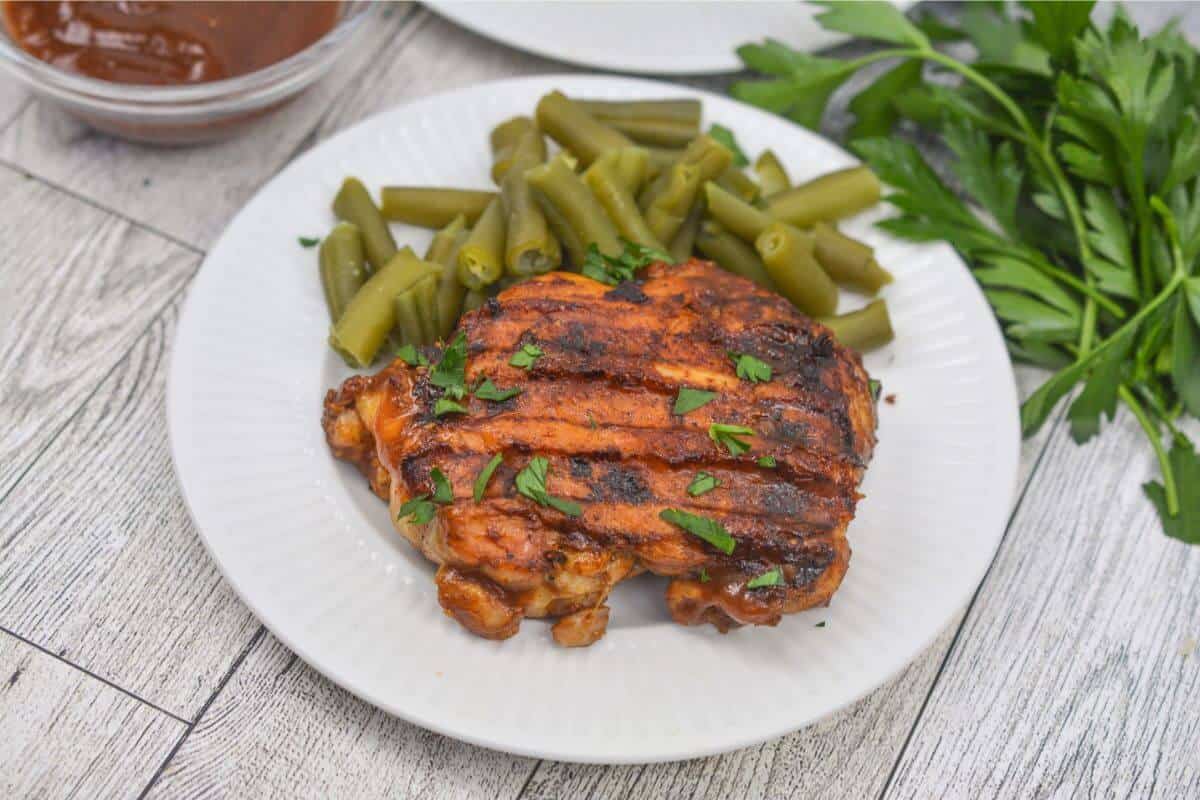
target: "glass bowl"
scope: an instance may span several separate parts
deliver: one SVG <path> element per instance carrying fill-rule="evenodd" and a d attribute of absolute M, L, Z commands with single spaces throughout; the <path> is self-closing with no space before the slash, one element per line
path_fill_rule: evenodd
<path fill-rule="evenodd" d="M 306 49 L 263 69 L 225 80 L 174 86 L 131 85 L 103 81 L 62 70 L 27 53 L 14 42 L 6 26 L 0 21 L 0 66 L 24 82 L 37 96 L 58 106 L 97 129 L 126 139 L 163 144 L 187 144 L 231 137 L 247 123 L 288 102 L 323 76 L 347 47 L 353 36 L 378 9 L 370 2 L 344 2 L 334 27 Z"/>

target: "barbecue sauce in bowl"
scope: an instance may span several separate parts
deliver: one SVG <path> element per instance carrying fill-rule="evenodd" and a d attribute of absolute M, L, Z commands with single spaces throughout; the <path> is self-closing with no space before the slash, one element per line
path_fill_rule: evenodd
<path fill-rule="evenodd" d="M 30 54 L 61 69 L 108 82 L 138 85 L 179 85 L 209 82 L 241 76 L 274 64 L 305 49 L 329 32 L 338 21 L 340 2 L 97 2 L 4 0 L 4 21 L 14 42 Z"/>

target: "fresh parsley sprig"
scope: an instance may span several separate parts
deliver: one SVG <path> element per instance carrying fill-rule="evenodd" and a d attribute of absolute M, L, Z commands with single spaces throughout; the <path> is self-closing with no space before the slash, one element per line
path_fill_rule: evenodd
<path fill-rule="evenodd" d="M 516 476 L 515 485 L 519 493 L 533 500 L 541 505 L 553 508 L 569 516 L 578 517 L 582 515 L 582 508 L 573 501 L 550 495 L 547 489 L 547 481 L 549 470 L 549 462 L 545 457 L 535 456 L 529 462 Z"/>
<path fill-rule="evenodd" d="M 639 270 L 654 262 L 661 261 L 671 264 L 675 262 L 669 254 L 622 238 L 623 253 L 615 257 L 603 254 L 595 243 L 591 243 L 588 247 L 585 260 L 580 271 L 584 275 L 607 285 L 615 286 L 625 281 L 633 280 Z"/>
<path fill-rule="evenodd" d="M 883 43 L 883 47 L 858 58 L 838 59 L 799 53 L 776 41 L 745 45 L 737 51 L 747 67 L 770 77 L 734 84 L 734 96 L 816 128 L 831 94 L 860 69 L 883 61 L 893 65 L 851 100 L 851 146 L 893 191 L 887 199 L 900 213 L 879 225 L 896 236 L 917 241 L 947 240 L 967 259 L 1000 321 L 1013 357 L 1057 372 L 1025 401 L 1020 417 L 1025 435 L 1036 433 L 1060 401 L 1082 383 L 1067 412 L 1073 437 L 1080 443 L 1095 435 L 1120 402 L 1135 416 L 1156 453 L 1163 478 L 1144 486 L 1169 536 L 1200 544 L 1200 500 L 1180 489 L 1200 474 L 1200 457 L 1177 423 L 1182 415 L 1200 416 L 1200 77 L 1200 54 L 1172 25 L 1145 37 L 1120 10 L 1104 28 L 1093 23 L 1091 2 L 1028 2 L 1016 13 L 1003 4 L 967 4 L 954 25 L 927 17 L 911 21 L 889 2 L 822 2 L 818 21 L 827 29 Z M 902 118 L 936 130 L 955 157 L 950 163 L 953 189 L 928 165 L 916 147 L 890 134 Z M 968 40 L 979 56 L 972 62 L 939 51 L 939 41 Z"/>

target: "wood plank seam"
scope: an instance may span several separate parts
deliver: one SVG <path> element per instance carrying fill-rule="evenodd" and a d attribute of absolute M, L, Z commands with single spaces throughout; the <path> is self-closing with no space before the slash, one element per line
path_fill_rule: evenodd
<path fill-rule="evenodd" d="M 1022 487 L 1005 526 L 1005 530 L 988 567 L 970 599 L 926 693 L 918 712 L 914 717 L 904 741 L 897 753 L 877 800 L 883 800 L 892 784 L 899 766 L 909 746 L 941 677 L 959 641 L 961 635 L 981 593 L 989 578 L 1020 509 L 1041 466 L 1053 437 L 1053 429 L 1063 423 L 1069 403 L 1064 403 L 1051 423 L 1050 434 L 1045 439 L 1027 479 Z"/>
<path fill-rule="evenodd" d="M 34 180 L 47 187 L 109 215 L 128 223 L 135 228 L 163 239 L 196 255 L 205 256 L 207 251 L 116 210 L 108 207 L 97 201 L 76 192 L 69 188 L 29 171 L 10 161 L 0 158 L 0 165 L 30 180 Z"/>
<path fill-rule="evenodd" d="M 7 635 L 72 668 L 134 700 L 158 712 L 187 725 L 188 721 L 157 705 L 129 690 L 85 668 L 33 641 L 0 625 L 0 635 Z"/>
<path fill-rule="evenodd" d="M 94 397 L 104 384 L 126 360 L 142 338 L 157 324 L 180 295 L 187 291 L 199 268 L 198 265 L 187 280 L 177 291 L 166 297 L 164 303 L 149 320 L 142 330 L 132 337 L 129 347 L 116 358 L 110 368 L 100 377 L 92 388 L 81 398 L 78 406 L 67 416 L 42 447 L 16 477 L 9 489 L 0 496 L 0 504 L 4 503 L 15 491 L 25 478 Z M 132 225 L 142 227 L 132 220 L 121 217 Z M 143 227 L 144 231 L 152 235 L 158 234 Z M 0 549 L 9 545 L 7 541 L 0 544 Z M 54 190 L 58 188 L 45 184 Z M 32 179 L 41 181 L 36 176 Z"/>
<path fill-rule="evenodd" d="M 185 722 L 187 726 L 143 789 L 138 795 L 138 800 L 143 800 L 155 785 L 196 726 L 249 655 L 266 634 L 266 628 L 261 623 L 255 633 L 231 664 L 210 696 L 201 707 L 193 721 Z"/>

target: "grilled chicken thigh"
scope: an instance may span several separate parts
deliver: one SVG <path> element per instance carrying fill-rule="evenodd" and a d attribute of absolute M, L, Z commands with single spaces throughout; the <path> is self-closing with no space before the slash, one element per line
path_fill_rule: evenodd
<path fill-rule="evenodd" d="M 850 551 L 845 534 L 875 441 L 875 405 L 858 355 L 836 343 L 825 328 L 797 313 L 786 301 L 707 262 L 695 260 L 682 265 L 651 264 L 641 279 L 612 287 L 577 274 L 555 272 L 510 288 L 461 321 L 467 344 L 466 385 L 473 388 L 486 377 L 501 389 L 520 388 L 520 395 L 496 403 L 469 395 L 460 401 L 468 413 L 433 414 L 443 390 L 430 381 L 430 367 L 394 362 L 376 375 L 351 378 L 326 396 L 323 424 L 334 455 L 357 464 L 379 496 L 389 501 L 398 530 L 439 567 L 436 578 L 440 603 L 448 614 L 477 635 L 500 640 L 516 633 L 522 616 L 559 618 L 552 631 L 560 645 L 587 645 L 602 637 L 609 613 L 604 603 L 615 584 L 644 571 L 670 578 L 665 596 L 671 616 L 681 624 L 711 623 L 722 631 L 744 624 L 776 625 L 781 615 L 828 603 L 846 572 Z M 427 523 L 398 514 L 405 501 L 435 494 L 434 468 L 449 478 L 454 500 L 439 505 Z M 567 503 L 545 505 L 518 491 L 515 477 L 538 456 L 547 459 L 546 494 Z M 771 379 L 756 383 L 735 373 L 735 358 L 745 353 L 771 366 Z M 673 412 L 681 387 L 714 392 L 712 401 L 680 415 Z M 741 426 L 754 432 L 736 436 L 750 448 L 734 456 L 725 438 L 711 436 L 713 424 Z M 701 537 L 666 509 L 731 535 L 733 541 Z M 504 457 L 477 503 L 471 488 L 496 453 Z M 526 369 L 509 362 L 525 344 L 542 353 Z M 701 471 L 716 480 L 716 488 L 693 496 L 688 489 Z"/>

